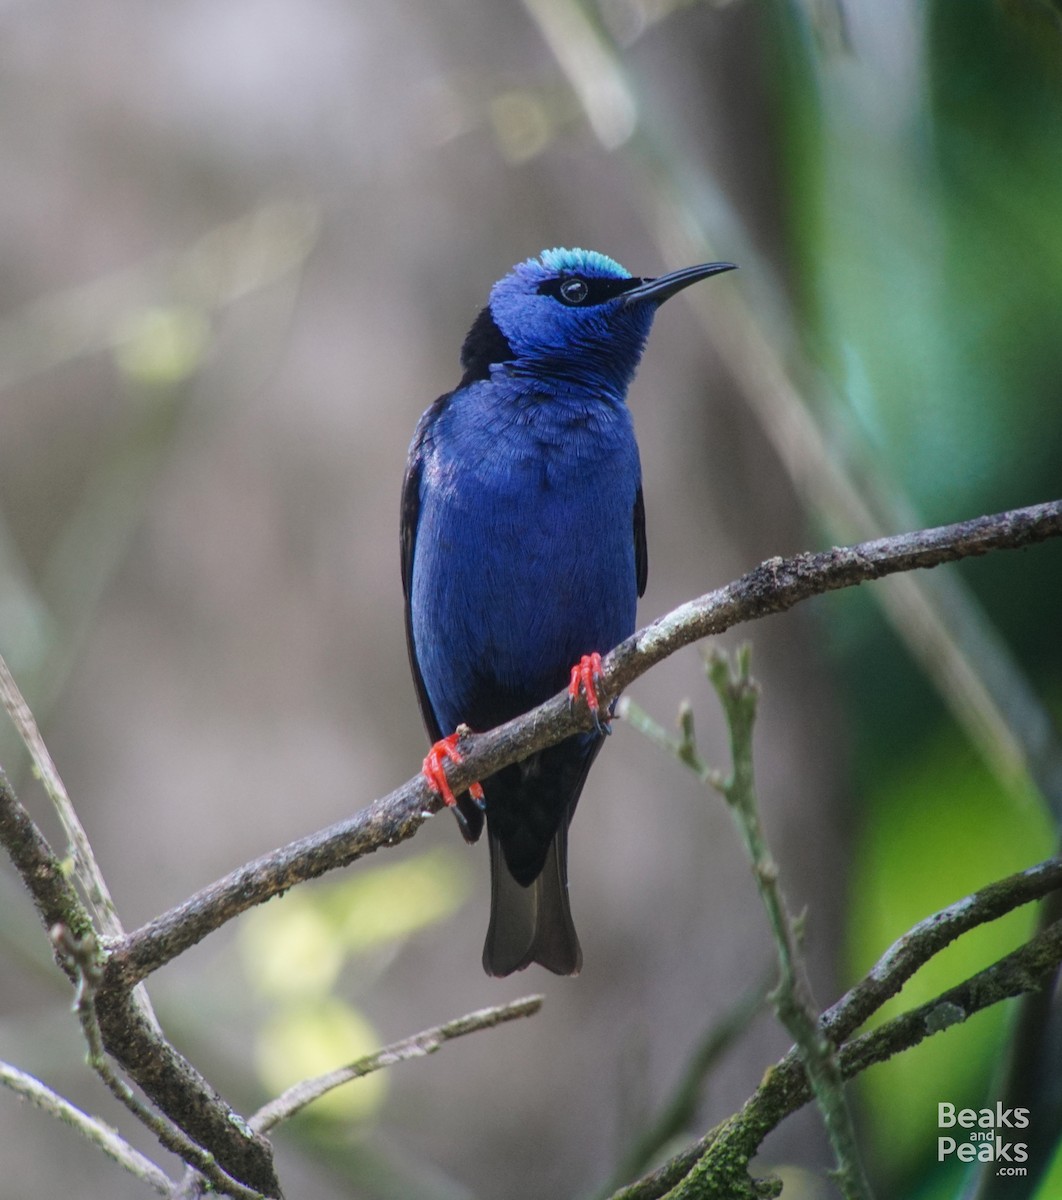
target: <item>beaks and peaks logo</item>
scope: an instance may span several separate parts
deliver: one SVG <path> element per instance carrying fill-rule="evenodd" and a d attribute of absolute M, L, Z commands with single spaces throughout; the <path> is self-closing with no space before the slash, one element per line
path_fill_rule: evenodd
<path fill-rule="evenodd" d="M 957 1160 L 963 1162 L 996 1162 L 1000 1164 L 997 1175 L 1024 1175 L 1028 1169 L 1020 1165 L 1028 1160 L 1028 1149 L 1025 1141 L 1015 1140 L 1030 1125 L 1029 1108 L 1004 1108 L 1000 1101 L 994 1108 L 958 1108 L 952 1102 L 938 1102 L 938 1131 L 952 1131 L 938 1133 L 937 1146 L 938 1161 Z"/>

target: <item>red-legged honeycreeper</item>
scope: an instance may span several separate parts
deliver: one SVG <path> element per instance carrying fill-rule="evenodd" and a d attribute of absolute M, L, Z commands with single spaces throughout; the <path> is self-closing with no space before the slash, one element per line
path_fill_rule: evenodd
<path fill-rule="evenodd" d="M 503 976 L 537 962 L 561 976 L 578 973 L 583 956 L 569 911 L 566 833 L 590 766 L 602 745 L 608 721 L 501 771 L 455 800 L 446 782 L 443 760 L 460 758 L 455 731 L 462 724 L 480 732 L 520 715 L 569 685 L 573 699 L 582 694 L 597 717 L 594 675 L 603 654 L 634 632 L 637 598 L 645 591 L 647 559 L 640 461 L 626 397 L 659 304 L 690 284 L 733 268 L 732 263 L 705 263 L 654 278 L 637 278 L 602 253 L 554 248 L 518 265 L 495 285 L 462 346 L 460 383 L 423 413 L 410 447 L 401 504 L 402 575 L 409 656 L 423 719 L 435 744 L 423 767 L 429 782 L 453 807 L 466 840 L 477 841 L 486 818 L 491 861 L 492 905 L 482 964 L 489 975 Z"/>

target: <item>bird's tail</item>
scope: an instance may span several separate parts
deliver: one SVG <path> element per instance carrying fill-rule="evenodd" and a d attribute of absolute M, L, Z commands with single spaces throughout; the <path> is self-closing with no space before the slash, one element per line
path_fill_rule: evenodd
<path fill-rule="evenodd" d="M 503 977 L 536 962 L 559 975 L 576 975 L 582 966 L 582 953 L 570 912 L 567 883 L 567 823 L 563 821 L 548 850 L 542 870 L 528 886 L 523 886 L 514 878 L 507 865 L 500 841 L 488 831 L 491 866 L 491 916 L 483 953 L 483 966 L 488 975 Z"/>

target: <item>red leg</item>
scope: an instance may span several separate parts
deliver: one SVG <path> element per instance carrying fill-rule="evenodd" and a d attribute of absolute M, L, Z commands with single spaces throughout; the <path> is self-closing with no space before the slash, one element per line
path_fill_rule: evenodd
<path fill-rule="evenodd" d="M 602 678 L 602 660 L 599 653 L 595 652 L 588 655 L 584 655 L 571 671 L 569 687 L 569 703 L 571 707 L 582 693 L 593 718 L 598 732 L 609 733 L 610 729 L 607 717 L 602 721 L 599 702 L 596 692 L 596 685 Z"/>
<path fill-rule="evenodd" d="M 461 732 L 457 732 L 441 739 L 434 744 L 423 762 L 422 773 L 430 788 L 441 796 L 447 806 L 454 807 L 457 802 L 446 776 L 444 765 L 446 759 L 459 764 L 464 760 L 458 748 Z M 481 784 L 477 782 L 470 785 L 468 791 L 474 800 L 481 804 L 485 798 Z"/>

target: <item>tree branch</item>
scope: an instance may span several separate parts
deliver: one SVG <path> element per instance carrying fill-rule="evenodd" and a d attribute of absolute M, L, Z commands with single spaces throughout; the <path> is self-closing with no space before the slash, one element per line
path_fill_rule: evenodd
<path fill-rule="evenodd" d="M 254 1134 L 201 1074 L 167 1042 L 145 1008 L 135 1002 L 132 989 L 112 989 L 106 994 L 95 991 L 95 1013 L 106 1050 L 116 1059 L 156 1105 L 197 1144 L 210 1150 L 225 1171 L 267 1195 L 280 1195 L 269 1144 Z M 82 944 L 95 937 L 91 917 L 48 842 L 14 794 L 4 774 L 0 770 L 0 840 L 18 870 L 46 928 L 68 930 L 69 937 Z M 59 963 L 75 987 L 79 986 L 78 970 L 68 954 L 57 955 Z"/>
<path fill-rule="evenodd" d="M 50 844 L 15 795 L 4 772 L 0 767 L 0 841 L 17 869 L 46 928 L 61 924 L 79 939 L 93 932 L 91 917 Z M 68 969 L 68 976 L 74 981 L 74 977 Z"/>
<path fill-rule="evenodd" d="M 689 644 L 742 623 L 787 610 L 810 597 L 896 573 L 925 568 L 1002 549 L 1015 549 L 1062 535 L 1062 501 L 1054 501 L 950 525 L 878 539 L 846 548 L 770 559 L 736 581 L 680 606 L 625 640 L 604 659 L 602 691 L 614 696 L 660 661 Z M 250 862 L 125 937 L 113 950 L 106 968 L 103 989 L 127 989 L 242 912 L 306 880 L 346 865 L 384 846 L 392 846 L 414 835 L 422 823 L 442 806 L 419 775 L 348 819 Z M 447 775 L 455 792 L 576 732 L 592 727 L 588 712 L 581 706 L 571 714 L 566 690 L 534 710 L 488 732 L 472 735 L 462 742 L 463 763 L 450 765 Z"/>
<path fill-rule="evenodd" d="M 54 926 L 51 932 L 53 943 L 77 979 L 74 1007 L 88 1048 L 88 1064 L 116 1099 L 153 1133 L 162 1145 L 187 1163 L 191 1164 L 210 1181 L 215 1190 L 241 1200 L 260 1200 L 261 1191 L 247 1187 L 227 1173 L 219 1164 L 214 1154 L 196 1143 L 178 1127 L 139 1099 L 131 1087 L 111 1068 L 104 1045 L 96 1004 L 96 996 L 102 969 L 103 957 L 94 935 L 78 940 L 64 926 Z"/>
<path fill-rule="evenodd" d="M 1062 890 L 1062 857 L 1054 857 L 985 887 L 919 922 L 889 947 L 868 974 L 822 1015 L 822 1019 L 834 1041 L 843 1042 L 889 999 L 900 991 L 904 985 L 924 964 L 961 935 L 978 926 L 996 920 L 1017 908 Z"/>
<path fill-rule="evenodd" d="M 842 1076 L 846 1079 L 1003 1000 L 1034 991 L 1045 983 L 1062 960 L 1062 922 L 1055 923 L 994 964 L 928 1002 L 851 1041 L 846 1038 L 904 984 L 913 973 L 960 934 L 1062 887 L 1062 858 L 1055 858 L 986 887 L 924 920 L 890 947 L 869 974 L 819 1018 L 823 1033 L 839 1047 L 838 1056 Z M 808 1078 L 795 1048 L 765 1073 L 763 1082 L 740 1110 L 649 1176 L 613 1194 L 611 1200 L 679 1200 L 685 1198 L 729 1200 L 775 1194 L 764 1181 L 751 1181 L 747 1168 L 765 1137 L 786 1117 L 813 1099 Z"/>
<path fill-rule="evenodd" d="M 419 776 L 346 820 L 248 863 L 148 924 L 108 945 L 95 1002 L 103 1043 L 157 1105 L 235 1177 L 268 1194 L 278 1194 L 268 1143 L 253 1135 L 201 1075 L 166 1042 L 134 1003 L 130 990 L 146 976 L 240 913 L 295 885 L 410 837 L 442 804 Z M 605 658 L 601 692 L 614 695 L 679 648 L 743 622 L 788 609 L 811 596 L 888 575 L 1002 549 L 1013 549 L 1062 535 L 1062 500 L 956 524 L 872 541 L 848 548 L 769 560 L 741 578 L 676 609 L 635 634 Z M 64 923 L 78 939 L 91 931 L 91 920 L 56 856 L 0 776 L 0 839 L 9 851 L 46 924 Z M 470 736 L 462 745 L 465 760 L 448 771 L 455 791 L 591 725 L 590 714 L 581 706 L 572 714 L 565 691 L 526 715 L 491 731 Z M 852 1008 L 881 1003 L 871 988 Z"/>

